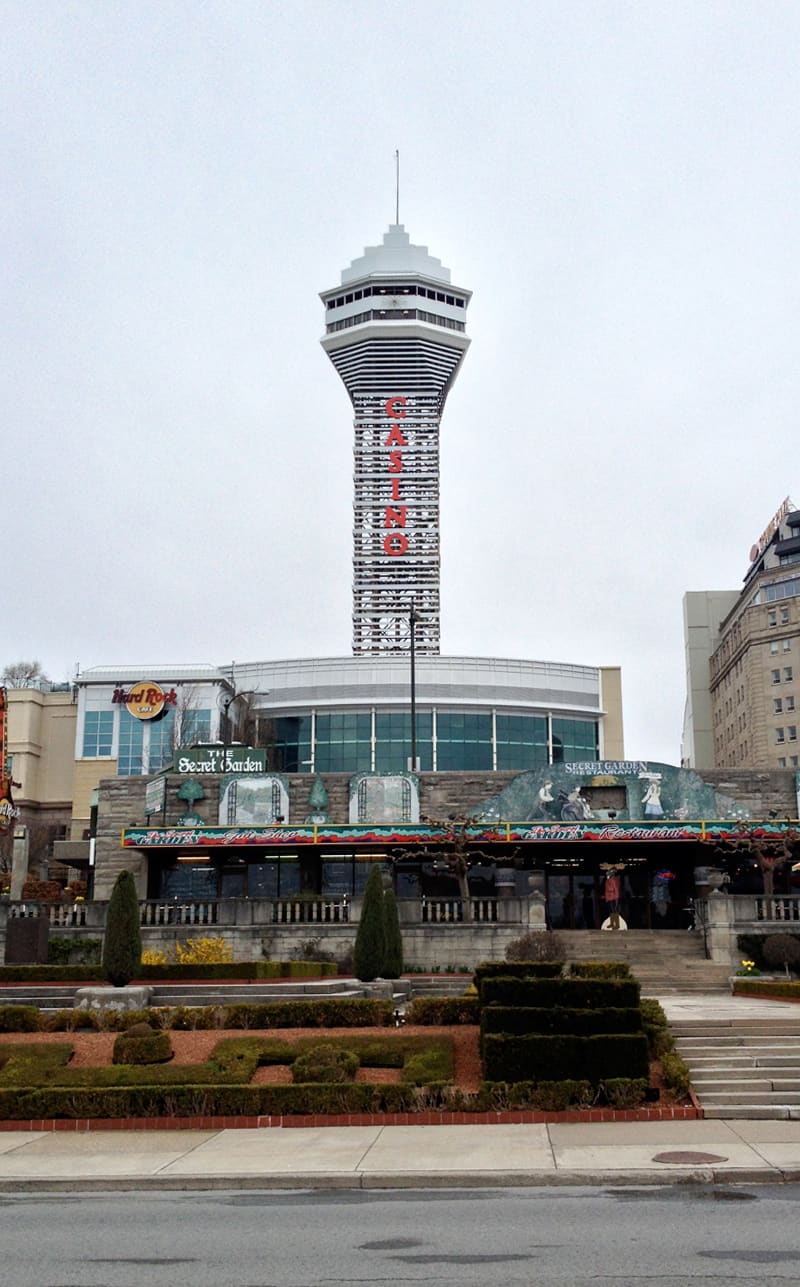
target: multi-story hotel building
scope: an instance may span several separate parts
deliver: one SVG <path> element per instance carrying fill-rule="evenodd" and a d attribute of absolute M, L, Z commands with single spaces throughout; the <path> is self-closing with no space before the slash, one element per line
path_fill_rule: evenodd
<path fill-rule="evenodd" d="M 800 514 L 787 498 L 749 553 L 750 562 L 741 591 L 687 593 L 683 602 L 687 676 L 687 701 L 682 762 L 688 767 L 798 768 L 800 761 Z"/>

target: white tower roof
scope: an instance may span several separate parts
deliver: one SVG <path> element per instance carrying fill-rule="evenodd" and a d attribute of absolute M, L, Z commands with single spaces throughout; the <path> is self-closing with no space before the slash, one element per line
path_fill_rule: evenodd
<path fill-rule="evenodd" d="M 450 270 L 444 267 L 439 259 L 430 255 L 427 247 L 412 244 L 403 224 L 390 225 L 381 245 L 366 247 L 363 255 L 352 261 L 350 267 L 343 270 L 341 274 L 342 286 L 371 275 L 392 276 L 414 273 L 443 282 L 449 283 L 451 278 Z"/>

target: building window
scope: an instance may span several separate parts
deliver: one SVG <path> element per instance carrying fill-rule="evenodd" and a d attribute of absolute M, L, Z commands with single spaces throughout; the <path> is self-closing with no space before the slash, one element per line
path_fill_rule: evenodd
<path fill-rule="evenodd" d="M 149 747 L 148 770 L 152 775 L 172 762 L 175 740 L 175 708 L 170 708 L 164 717 L 157 722 L 151 722 L 149 728 Z"/>
<path fill-rule="evenodd" d="M 187 709 L 180 714 L 180 731 L 175 740 L 180 742 L 181 747 L 201 744 L 209 741 L 211 734 L 211 710 Z"/>
<path fill-rule="evenodd" d="M 82 753 L 84 757 L 111 757 L 112 750 L 114 715 L 114 711 L 87 711 L 84 718 L 83 749 Z"/>
<path fill-rule="evenodd" d="M 120 720 L 118 760 L 118 776 L 141 776 L 143 769 L 144 722 L 130 714 L 127 709 L 120 709 Z"/>
<path fill-rule="evenodd" d="M 790 741 L 797 741 L 797 726 L 793 725 L 789 725 L 787 729 L 788 739 Z"/>
<path fill-rule="evenodd" d="M 776 739 L 776 744 L 783 744 L 785 740 L 785 733 L 783 727 L 779 727 L 775 729 Z"/>
<path fill-rule="evenodd" d="M 498 714 L 496 720 L 497 766 L 498 770 L 524 770 L 548 764 L 547 719 L 543 716 L 503 715 Z"/>
<path fill-rule="evenodd" d="M 773 609 L 768 611 L 768 625 L 772 627 L 777 625 L 777 609 Z"/>
<path fill-rule="evenodd" d="M 792 695 L 788 695 L 785 700 L 785 706 L 787 711 L 791 712 L 795 710 L 795 697 Z"/>
<path fill-rule="evenodd" d="M 789 762 L 792 767 L 798 767 L 798 755 L 793 755 L 789 758 Z"/>
<path fill-rule="evenodd" d="M 792 667 L 785 667 L 783 672 L 784 682 L 791 682 L 793 679 L 793 671 Z"/>
<path fill-rule="evenodd" d="M 771 673 L 772 677 L 772 684 L 779 684 L 781 681 L 781 674 L 779 669 L 773 669 Z"/>
<path fill-rule="evenodd" d="M 411 747 L 411 720 L 409 711 L 375 711 L 375 771 L 382 773 L 401 773 L 407 770 Z M 417 711 L 415 726 L 415 750 L 422 771 L 431 771 L 433 766 L 432 749 L 432 711 Z"/>
<path fill-rule="evenodd" d="M 782 713 L 783 705 L 782 698 L 773 698 L 773 713 L 777 714 Z"/>
<path fill-rule="evenodd" d="M 791 649 L 791 639 L 784 639 L 782 642 L 782 647 L 784 652 L 789 652 Z"/>
<path fill-rule="evenodd" d="M 782 607 L 780 610 L 780 614 L 781 624 L 788 624 L 789 620 L 789 607 Z"/>
<path fill-rule="evenodd" d="M 474 770 L 492 770 L 492 718 L 490 713 L 458 712 L 437 712 L 437 771 Z"/>
<path fill-rule="evenodd" d="M 315 767 L 317 772 L 353 772 L 370 770 L 371 764 L 371 714 L 367 712 L 334 712 L 316 715 Z"/>
<path fill-rule="evenodd" d="M 777 762 L 778 767 L 785 768 L 786 766 L 786 757 L 778 757 Z"/>

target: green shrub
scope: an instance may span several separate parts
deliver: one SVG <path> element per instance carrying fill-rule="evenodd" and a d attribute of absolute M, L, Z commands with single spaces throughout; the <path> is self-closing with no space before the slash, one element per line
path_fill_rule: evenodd
<path fill-rule="evenodd" d="M 660 1058 L 674 1046 L 674 1041 L 668 1029 L 666 1016 L 661 1006 L 655 999 L 643 998 L 640 1002 L 640 1010 L 643 1029 L 647 1037 L 651 1058 Z"/>
<path fill-rule="evenodd" d="M 639 1105 L 644 1101 L 649 1082 L 647 1078 L 634 1078 L 619 1077 L 605 1079 L 601 1088 L 609 1106 L 621 1109 L 633 1108 Z"/>
<path fill-rule="evenodd" d="M 620 961 L 598 962 L 590 961 L 588 962 L 572 962 L 569 967 L 569 975 L 574 978 L 623 979 L 632 978 L 631 966 L 626 962 Z"/>
<path fill-rule="evenodd" d="M 138 899 L 134 877 L 130 872 L 123 870 L 117 876 L 107 908 L 102 960 L 103 976 L 115 987 L 124 986 L 136 978 L 141 966 L 142 948 Z"/>
<path fill-rule="evenodd" d="M 800 998 L 800 982 L 781 980 L 766 980 L 759 978 L 743 978 L 734 978 L 734 995 L 760 995 L 772 997 Z"/>
<path fill-rule="evenodd" d="M 507 962 L 541 962 L 548 963 L 566 961 L 566 953 L 563 941 L 554 931 L 545 930 L 543 931 L 526 931 L 509 943 L 505 955 Z"/>
<path fill-rule="evenodd" d="M 540 1007 L 559 1006 L 582 1009 L 610 1007 L 619 1008 L 638 1007 L 640 998 L 639 984 L 633 980 L 537 979 L 489 976 L 480 980 L 481 1005 L 491 1004 Z"/>
<path fill-rule="evenodd" d="M 682 1097 L 688 1094 L 690 1086 L 690 1071 L 685 1062 L 676 1051 L 668 1051 L 662 1056 L 661 1065 L 665 1085 L 675 1096 Z"/>
<path fill-rule="evenodd" d="M 587 1106 L 593 1102 L 596 1093 L 588 1080 L 566 1079 L 559 1081 L 544 1081 L 532 1088 L 530 1099 L 532 1106 L 542 1111 L 563 1111 L 572 1106 Z"/>
<path fill-rule="evenodd" d="M 506 978 L 523 978 L 546 979 L 562 977 L 563 965 L 560 961 L 522 961 L 518 962 L 483 962 L 477 968 L 474 974 L 474 984 L 479 990 L 482 979 L 500 976 Z"/>
<path fill-rule="evenodd" d="M 452 1047 L 435 1046 L 412 1055 L 403 1064 L 402 1081 L 419 1086 L 428 1085 L 452 1081 L 454 1064 Z"/>
<path fill-rule="evenodd" d="M 317 1045 L 297 1057 L 292 1064 L 292 1075 L 294 1083 L 320 1082 L 329 1084 L 347 1082 L 353 1082 L 359 1065 L 359 1058 L 353 1051 L 328 1045 Z"/>
<path fill-rule="evenodd" d="M 603 1033 L 631 1033 L 642 1031 L 642 1017 L 638 1008 L 572 1009 L 558 1006 L 545 1007 L 486 1006 L 481 1010 L 481 1033 L 504 1033 L 510 1035 L 524 1035 L 528 1033 L 559 1034 L 582 1036 Z"/>
<path fill-rule="evenodd" d="M 392 888 L 385 891 L 383 901 L 385 953 L 383 967 L 383 976 L 394 980 L 403 974 L 403 948 L 396 896 Z"/>
<path fill-rule="evenodd" d="M 386 953 L 383 883 L 381 865 L 374 862 L 370 871 L 362 901 L 361 913 L 354 948 L 354 969 L 356 977 L 362 981 L 372 981 L 381 975 L 384 965 Z"/>
<path fill-rule="evenodd" d="M 328 961 L 253 961 L 226 963 L 141 965 L 136 978 L 146 981 L 176 981 L 255 980 L 285 978 L 312 978 L 335 977 L 338 971 L 336 963 Z"/>
<path fill-rule="evenodd" d="M 13 1005 L 0 1006 L 0 1032 L 34 1032 L 39 1030 L 40 1024 L 39 1010 L 35 1006 Z"/>
<path fill-rule="evenodd" d="M 509 1037 L 501 1034 L 487 1033 L 483 1039 L 483 1064 L 486 1081 L 518 1081 L 565 1080 L 581 1075 L 596 1085 L 610 1077 L 647 1077 L 649 1073 L 648 1046 L 644 1034 L 602 1034 L 580 1037 L 566 1035 L 546 1036 L 537 1034 Z"/>
<path fill-rule="evenodd" d="M 478 997 L 419 997 L 412 1000 L 405 1013 L 406 1022 L 411 1025 L 428 1026 L 474 1025 L 479 1022 L 480 1010 Z"/>
<path fill-rule="evenodd" d="M 103 969 L 98 965 L 20 965 L 14 966 L 0 966 L 0 982 L 10 983 L 77 982 L 104 982 Z"/>
<path fill-rule="evenodd" d="M 277 1002 L 261 1004 L 240 1004 L 220 1008 L 220 1027 L 259 1029 L 305 1027 L 349 1027 L 388 1026 L 393 1024 L 393 1006 L 390 1000 L 372 999 L 325 999 L 321 1000 Z"/>
<path fill-rule="evenodd" d="M 77 964 L 82 965 L 99 965 L 103 941 L 99 938 L 58 936 L 51 936 L 48 942 L 48 964 L 61 965 Z"/>
<path fill-rule="evenodd" d="M 174 1056 L 169 1033 L 165 1031 L 154 1031 L 145 1024 L 138 1024 L 117 1037 L 114 1045 L 112 1062 L 116 1064 L 135 1065 L 146 1065 L 163 1063 L 169 1061 Z"/>
<path fill-rule="evenodd" d="M 767 935 L 763 948 L 763 955 L 768 965 L 773 968 L 779 966 L 783 967 L 788 979 L 790 968 L 796 971 L 800 958 L 800 941 L 793 935 L 781 933 Z"/>

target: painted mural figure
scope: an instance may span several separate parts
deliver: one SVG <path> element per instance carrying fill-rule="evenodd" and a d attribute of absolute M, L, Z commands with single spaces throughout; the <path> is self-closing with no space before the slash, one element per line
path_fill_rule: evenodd
<path fill-rule="evenodd" d="M 536 803 L 532 815 L 532 819 L 548 819 L 551 815 L 550 806 L 553 802 L 552 785 L 552 780 L 546 780 L 538 792 Z"/>
<path fill-rule="evenodd" d="M 661 783 L 659 778 L 653 777 L 649 782 L 642 799 L 645 818 L 652 817 L 663 817 L 664 815 L 661 803 Z"/>
<path fill-rule="evenodd" d="M 559 793 L 559 802 L 561 806 L 561 820 L 583 821 L 593 817 L 587 802 L 581 795 L 581 787 L 577 786 L 567 794 L 563 789 Z"/>

